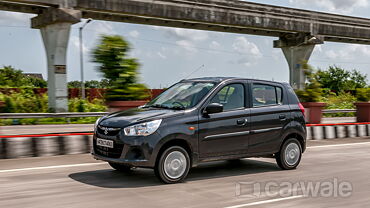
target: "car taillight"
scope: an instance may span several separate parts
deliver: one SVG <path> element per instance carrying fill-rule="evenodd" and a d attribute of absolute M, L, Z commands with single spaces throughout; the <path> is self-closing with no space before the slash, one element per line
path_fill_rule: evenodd
<path fill-rule="evenodd" d="M 303 115 L 305 115 L 305 110 L 304 106 L 300 103 L 298 104 L 301 111 L 302 111 Z"/>

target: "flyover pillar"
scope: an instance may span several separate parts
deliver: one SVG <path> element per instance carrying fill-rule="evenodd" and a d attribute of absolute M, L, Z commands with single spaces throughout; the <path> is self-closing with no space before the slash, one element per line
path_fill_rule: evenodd
<path fill-rule="evenodd" d="M 68 9 L 63 9 L 51 8 L 46 12 L 37 16 L 37 17 L 32 18 L 32 28 L 40 29 L 46 52 L 47 58 L 48 80 L 48 99 L 50 112 L 68 112 L 68 101 L 67 78 L 67 71 L 66 62 L 67 50 L 70 34 L 71 25 L 80 21 L 81 15 L 79 11 Z"/>
<path fill-rule="evenodd" d="M 313 51 L 316 44 L 322 44 L 323 42 L 322 38 L 320 37 L 303 34 L 293 34 L 283 37 L 276 41 L 274 41 L 274 48 L 281 48 L 284 54 L 289 66 L 289 81 L 291 86 L 295 89 L 304 89 L 305 85 L 305 81 L 306 79 L 305 74 L 302 63 L 308 61 Z"/>

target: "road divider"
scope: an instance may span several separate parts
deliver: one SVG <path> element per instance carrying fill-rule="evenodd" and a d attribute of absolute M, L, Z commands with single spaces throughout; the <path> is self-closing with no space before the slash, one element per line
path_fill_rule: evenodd
<path fill-rule="evenodd" d="M 55 155 L 77 154 L 90 153 L 91 151 L 92 138 L 93 132 L 86 133 L 59 133 L 53 134 L 31 135 L 0 135 L 0 159 L 6 159 L 24 157 L 54 156 Z"/>
<path fill-rule="evenodd" d="M 74 136 L 89 135 L 93 135 L 93 132 L 79 132 L 77 133 L 59 133 L 43 134 L 39 134 L 21 135 L 0 135 L 0 138 L 17 138 L 21 137 L 26 138 L 33 138 L 37 137 L 38 138 L 47 137 L 64 136 Z"/>
<path fill-rule="evenodd" d="M 75 154 L 89 153 L 91 149 L 92 139 L 93 132 L 74 132 L 70 133 L 35 134 L 23 135 L 0 135 L 0 159 L 16 158 L 23 157 L 34 157 L 58 155 Z M 310 140 L 331 139 L 342 138 L 368 137 L 370 136 L 370 123 L 350 123 L 328 124 L 307 124 L 307 139 Z"/>
<path fill-rule="evenodd" d="M 367 123 L 346 123 L 324 124 L 307 124 L 307 138 L 312 140 L 329 139 L 343 138 L 364 137 L 369 137 L 370 135 L 370 122 L 365 122 Z"/>

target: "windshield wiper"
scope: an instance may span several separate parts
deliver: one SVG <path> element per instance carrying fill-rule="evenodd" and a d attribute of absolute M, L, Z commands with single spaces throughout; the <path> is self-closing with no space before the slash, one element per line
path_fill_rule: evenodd
<path fill-rule="evenodd" d="M 145 108 L 152 108 L 150 107 L 156 108 L 160 108 L 169 109 L 169 107 L 164 105 L 158 104 L 155 104 L 151 105 L 146 105 L 142 107 Z"/>
<path fill-rule="evenodd" d="M 167 108 L 170 108 L 168 109 L 179 110 L 185 110 L 185 107 L 179 106 L 172 106 Z"/>
<path fill-rule="evenodd" d="M 167 106 L 159 104 L 153 104 L 155 105 L 151 105 L 143 106 L 143 108 L 151 108 L 149 107 L 158 108 L 168 109 L 179 110 L 185 110 L 185 108 L 181 106 Z"/>

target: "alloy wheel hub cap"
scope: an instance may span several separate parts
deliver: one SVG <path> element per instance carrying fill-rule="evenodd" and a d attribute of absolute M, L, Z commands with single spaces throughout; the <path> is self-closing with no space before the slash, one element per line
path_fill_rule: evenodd
<path fill-rule="evenodd" d="M 165 173 L 169 178 L 173 179 L 177 179 L 181 177 L 184 173 L 185 172 L 187 167 L 187 163 L 185 155 L 182 152 L 178 151 L 174 151 L 167 155 L 164 162 L 164 169 Z"/>
<path fill-rule="evenodd" d="M 295 143 L 291 143 L 286 147 L 285 154 L 285 161 L 288 165 L 293 166 L 298 162 L 300 155 L 300 150 L 299 146 Z"/>

